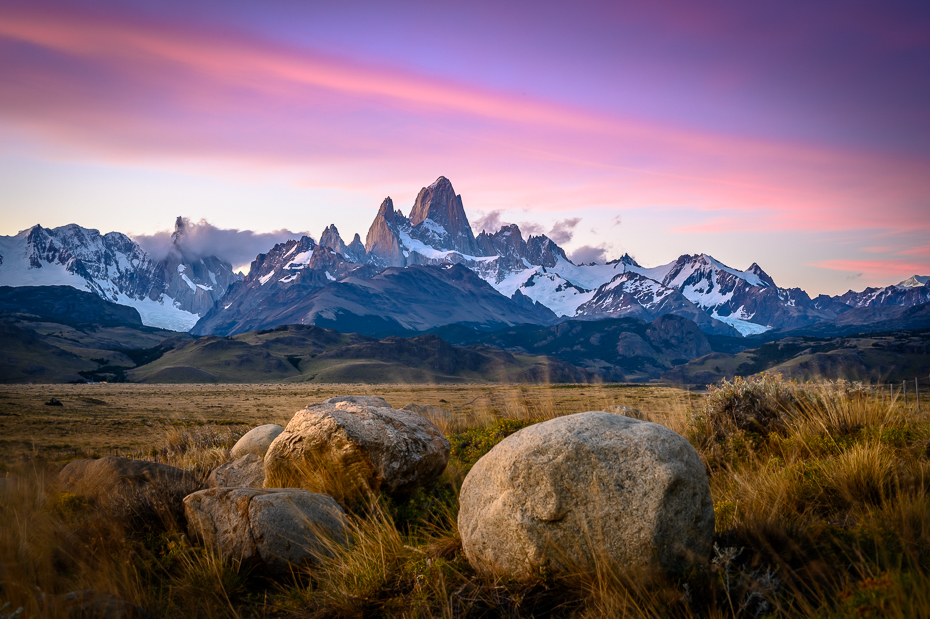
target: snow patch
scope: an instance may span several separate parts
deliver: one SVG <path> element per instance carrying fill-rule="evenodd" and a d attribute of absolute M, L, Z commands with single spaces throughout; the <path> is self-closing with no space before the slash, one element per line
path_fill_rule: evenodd
<path fill-rule="evenodd" d="M 139 312 L 144 325 L 175 331 L 188 332 L 200 319 L 199 315 L 180 309 L 177 302 L 164 294 L 161 301 L 154 301 L 148 298 L 140 300 L 131 298 L 120 292 L 116 301 L 118 304 L 133 307 Z"/>

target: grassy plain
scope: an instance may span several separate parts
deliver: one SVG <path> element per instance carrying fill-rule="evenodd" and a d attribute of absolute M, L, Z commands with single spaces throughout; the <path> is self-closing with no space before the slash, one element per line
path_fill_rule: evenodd
<path fill-rule="evenodd" d="M 621 405 L 639 408 L 658 421 L 672 424 L 684 418 L 689 399 L 699 397 L 677 388 L 631 384 L 526 386 L 476 384 L 446 385 L 270 384 L 158 385 L 117 383 L 74 385 L 0 385 L 0 464 L 34 455 L 53 461 L 100 455 L 138 455 L 163 445 L 167 429 L 181 427 L 277 424 L 286 425 L 295 412 L 312 403 L 340 395 L 380 395 L 398 409 L 410 403 L 438 406 L 448 411 L 464 425 L 482 425 L 482 420 L 497 415 L 526 416 L 518 411 L 531 410 L 549 417 Z M 44 405 L 55 397 L 63 406 Z"/>
<path fill-rule="evenodd" d="M 580 617 L 809 617 L 819 619 L 930 617 L 930 414 L 864 386 L 839 382 L 811 386 L 764 376 L 721 383 L 704 396 L 672 388 L 638 385 L 525 387 L 404 385 L 387 388 L 353 385 L 148 386 L 144 385 L 17 386 L 0 391 L 0 427 L 4 458 L 21 481 L 0 500 L 0 526 L 0 601 L 24 606 L 25 616 L 66 617 L 68 611 L 52 602 L 71 590 L 107 591 L 148 609 L 154 617 Z M 268 580 L 191 542 L 178 521 L 121 521 L 105 508 L 54 487 L 54 466 L 42 468 L 42 461 L 113 451 L 203 471 L 225 459 L 238 434 L 259 423 L 284 423 L 305 404 L 345 393 L 381 395 L 393 405 L 435 404 L 453 413 L 441 426 L 453 446 L 449 465 L 440 481 L 400 502 L 383 497 L 349 512 L 352 544 L 337 548 L 319 566 L 284 579 Z M 634 406 L 649 420 L 665 424 L 685 436 L 697 450 L 708 472 L 716 519 L 714 554 L 682 574 L 646 576 L 599 560 L 596 570 L 558 576 L 544 573 L 529 583 L 476 574 L 465 559 L 455 520 L 461 483 L 473 463 L 510 432 L 558 415 L 615 406 Z M 61 408 L 43 405 L 52 396 L 63 402 Z"/>

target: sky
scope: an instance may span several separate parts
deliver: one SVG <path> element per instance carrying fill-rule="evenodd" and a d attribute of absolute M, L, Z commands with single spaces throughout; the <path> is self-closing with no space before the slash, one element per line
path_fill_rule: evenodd
<path fill-rule="evenodd" d="M 813 295 L 889 284 L 930 271 L 930 9 L 926 2 L 560 1 L 385 2 L 108 0 L 63 2 L 3 0 L 0 9 L 0 236 L 40 224 L 48 228 L 72 223 L 152 241 L 183 216 L 206 231 L 217 230 L 237 267 L 278 239 L 307 232 L 315 238 L 332 222 L 347 240 L 365 234 L 385 196 L 407 214 L 419 189 L 443 175 L 452 180 L 475 230 L 517 222 L 525 232 L 553 234 L 576 260 L 606 260 L 628 253 L 645 266 L 664 264 L 685 253 L 705 253 L 742 270 L 757 262 L 782 287 L 801 287 Z"/>

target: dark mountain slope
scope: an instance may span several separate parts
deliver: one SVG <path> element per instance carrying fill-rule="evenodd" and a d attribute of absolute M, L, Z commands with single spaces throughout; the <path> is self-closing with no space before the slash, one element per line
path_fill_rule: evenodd
<path fill-rule="evenodd" d="M 409 331 L 423 331 L 442 325 L 461 323 L 487 329 L 523 323 L 547 324 L 555 321 L 555 315 L 544 306 L 522 302 L 504 297 L 471 271 L 460 265 L 427 266 L 413 265 L 405 268 L 389 268 L 370 278 L 349 276 L 302 296 L 272 297 L 263 304 L 238 313 L 234 321 L 225 321 L 223 312 L 216 308 L 197 324 L 191 333 L 228 335 L 289 324 L 316 325 L 341 331 L 368 334 L 382 334 Z"/>
<path fill-rule="evenodd" d="M 666 372 L 662 377 L 668 381 L 695 384 L 709 384 L 724 378 L 752 375 L 762 372 L 783 374 L 786 378 L 802 380 L 840 379 L 876 382 L 897 381 L 930 375 L 930 331 L 901 331 L 848 337 L 812 337 L 808 336 L 788 337 L 734 354 L 714 353 L 693 360 Z"/>
<path fill-rule="evenodd" d="M 88 325 L 106 326 L 125 325 L 142 326 L 142 320 L 137 310 L 131 307 L 108 302 L 95 294 L 67 286 L 32 286 L 16 287 L 0 286 L 0 317 L 43 322 L 53 322 L 69 325 Z"/>
<path fill-rule="evenodd" d="M 567 363 L 539 355 L 516 355 L 499 350 L 455 347 L 434 335 L 409 338 L 389 337 L 382 340 L 310 326 L 291 325 L 283 327 L 226 337 L 209 336 L 178 343 L 155 360 L 126 373 L 129 380 L 143 382 L 257 382 L 280 381 L 313 382 L 468 382 L 472 381 L 535 382 L 590 382 L 592 375 Z"/>
<path fill-rule="evenodd" d="M 635 318 L 566 321 L 552 326 L 521 325 L 481 334 L 458 326 L 435 329 L 435 333 L 455 343 L 478 343 L 514 352 L 548 355 L 595 373 L 607 380 L 647 380 L 656 378 L 667 369 L 713 351 L 707 339 L 694 322 L 674 315 L 664 315 L 648 323 Z"/>

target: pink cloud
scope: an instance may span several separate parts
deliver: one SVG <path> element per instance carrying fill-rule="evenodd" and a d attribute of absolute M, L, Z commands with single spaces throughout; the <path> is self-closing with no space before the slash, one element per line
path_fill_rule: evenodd
<path fill-rule="evenodd" d="M 674 229 L 686 233 L 774 230 L 830 231 L 904 227 L 930 231 L 924 196 L 930 195 L 930 162 L 832 149 L 804 143 L 754 139 L 615 115 L 371 63 L 353 61 L 312 50 L 274 44 L 258 38 L 135 20 L 123 15 L 92 16 L 73 9 L 27 8 L 0 8 L 0 45 L 26 46 L 24 54 L 0 62 L 6 82 L 0 92 L 0 123 L 39 136 L 53 148 L 93 154 L 121 162 L 151 159 L 229 161 L 257 167 L 291 166 L 307 170 L 307 185 L 351 186 L 447 176 L 474 179 L 475 191 L 510 203 L 481 205 L 485 209 L 521 207 L 564 211 L 580 204 L 611 209 L 673 207 L 709 213 L 711 220 Z"/>
<path fill-rule="evenodd" d="M 875 278 L 893 276 L 903 276 L 915 274 L 930 273 L 930 263 L 913 262 L 894 260 L 828 260 L 812 265 L 818 267 L 832 270 L 854 272 L 866 274 L 868 278 Z"/>

